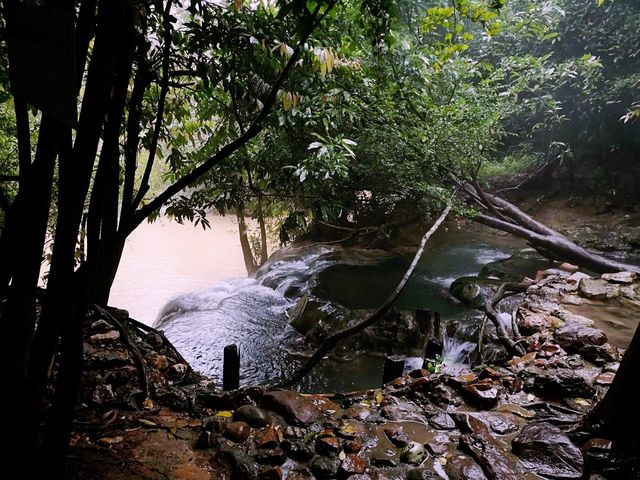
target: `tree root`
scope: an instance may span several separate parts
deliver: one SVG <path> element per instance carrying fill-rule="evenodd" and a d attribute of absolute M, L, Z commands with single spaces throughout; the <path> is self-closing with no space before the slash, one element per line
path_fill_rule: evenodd
<path fill-rule="evenodd" d="M 512 294 L 525 292 L 534 282 L 526 281 L 521 283 L 505 283 L 501 284 L 498 290 L 493 296 L 486 300 L 484 307 L 486 315 L 492 322 L 495 326 L 498 337 L 502 344 L 507 348 L 508 352 L 514 355 L 521 356 L 526 353 L 525 348 L 521 345 L 519 335 L 514 328 L 514 336 L 509 334 L 500 320 L 496 308 L 497 304 L 506 297 Z M 478 343 L 481 344 L 481 338 Z"/>
<path fill-rule="evenodd" d="M 118 320 L 110 313 L 105 309 L 97 305 L 93 305 L 94 309 L 117 329 L 123 342 L 126 346 L 131 354 L 138 371 L 139 382 L 145 399 L 149 397 L 149 388 L 146 362 L 142 355 L 141 351 L 132 339 L 128 326 Z"/>

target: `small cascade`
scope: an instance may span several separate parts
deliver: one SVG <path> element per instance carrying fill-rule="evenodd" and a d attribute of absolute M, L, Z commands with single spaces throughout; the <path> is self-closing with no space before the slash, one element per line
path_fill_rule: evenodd
<path fill-rule="evenodd" d="M 302 363 L 310 352 L 305 339 L 290 327 L 287 311 L 305 294 L 325 304 L 321 309 L 332 318 L 360 310 L 362 315 L 378 307 L 395 287 L 410 261 L 410 256 L 390 256 L 384 251 L 366 251 L 332 246 L 314 245 L 281 248 L 252 278 L 235 278 L 223 281 L 210 288 L 178 296 L 167 303 L 157 318 L 154 326 L 161 329 L 197 371 L 219 380 L 222 372 L 222 352 L 226 345 L 235 344 L 239 347 L 241 360 L 241 385 L 265 384 L 291 375 Z M 483 261 L 506 255 L 502 249 L 483 244 L 476 244 L 468 239 L 461 245 L 446 243 L 437 244 L 420 265 L 395 306 L 408 311 L 426 307 L 441 314 L 448 327 L 444 339 L 443 358 L 445 370 L 468 367 L 475 354 L 479 320 L 476 315 L 468 315 L 470 307 L 456 302 L 448 293 L 449 283 L 458 276 L 479 271 Z M 382 376 L 382 358 L 378 355 L 359 356 L 338 368 L 331 362 L 322 362 L 299 386 L 304 391 L 351 391 L 379 386 Z M 412 369 L 421 366 L 422 358 L 415 358 L 414 362 L 409 361 L 405 368 Z"/>

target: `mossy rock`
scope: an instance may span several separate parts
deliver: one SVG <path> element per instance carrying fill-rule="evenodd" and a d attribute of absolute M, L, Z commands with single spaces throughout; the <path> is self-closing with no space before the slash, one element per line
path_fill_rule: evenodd
<path fill-rule="evenodd" d="M 503 281 L 499 279 L 485 278 L 478 276 L 470 276 L 456 279 L 450 286 L 449 291 L 454 297 L 462 302 L 475 308 L 482 309 L 486 300 L 495 293 Z"/>

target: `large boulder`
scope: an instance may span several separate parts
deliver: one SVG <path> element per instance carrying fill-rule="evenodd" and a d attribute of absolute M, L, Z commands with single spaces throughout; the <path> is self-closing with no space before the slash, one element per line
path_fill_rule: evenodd
<path fill-rule="evenodd" d="M 460 425 L 461 430 L 470 431 L 460 437 L 460 443 L 463 450 L 470 454 L 481 467 L 487 477 L 496 480 L 511 480 L 519 478 L 523 478 L 523 473 L 518 463 L 504 449 L 491 434 L 487 426 L 480 420 L 468 414 L 465 419 L 458 419 L 457 421 Z"/>
<path fill-rule="evenodd" d="M 590 346 L 597 346 L 605 344 L 607 340 L 606 334 L 600 330 L 592 327 L 577 323 L 569 323 L 555 330 L 554 336 L 559 345 L 568 352 L 573 353 L 579 353 Z"/>
<path fill-rule="evenodd" d="M 541 393 L 553 397 L 590 397 L 595 393 L 595 389 L 580 375 L 570 368 L 552 368 L 541 372 L 534 377 L 534 385 L 536 390 Z"/>
<path fill-rule="evenodd" d="M 512 445 L 513 451 L 520 459 L 525 468 L 539 475 L 557 478 L 565 478 L 570 479 L 582 477 L 584 462 L 582 453 L 558 427 L 546 422 L 538 422 L 527 424 L 513 440 Z"/>
<path fill-rule="evenodd" d="M 602 279 L 584 278 L 580 280 L 579 287 L 579 293 L 584 297 L 591 299 L 602 300 L 607 298 L 608 286 L 608 282 Z"/>
<path fill-rule="evenodd" d="M 478 276 L 469 276 L 456 279 L 450 286 L 449 291 L 454 297 L 464 303 L 479 309 L 483 307 L 486 300 L 494 294 L 503 282 L 499 280 L 487 278 L 483 278 Z"/>

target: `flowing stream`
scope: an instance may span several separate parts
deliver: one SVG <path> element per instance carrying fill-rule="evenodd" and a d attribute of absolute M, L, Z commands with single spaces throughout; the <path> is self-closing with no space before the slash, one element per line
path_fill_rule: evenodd
<path fill-rule="evenodd" d="M 207 288 L 177 296 L 166 304 L 159 314 L 154 326 L 163 330 L 196 370 L 219 379 L 221 375 L 223 347 L 234 342 L 241 350 L 241 383 L 246 384 L 268 383 L 292 373 L 305 359 L 299 352 L 306 349 L 303 340 L 288 324 L 287 310 L 307 291 L 334 306 L 336 315 L 345 310 L 372 310 L 379 306 L 395 287 L 409 265 L 412 255 L 390 256 L 383 252 L 373 252 L 324 246 L 287 247 L 276 253 L 254 278 L 233 278 L 221 281 Z M 512 255 L 515 246 L 498 245 L 467 235 L 453 235 L 445 232 L 434 239 L 396 305 L 400 309 L 428 308 L 440 312 L 444 321 L 461 320 L 472 311 L 452 298 L 448 293 L 449 284 L 458 277 L 478 273 L 485 263 Z M 324 361 L 299 386 L 302 391 L 344 391 L 368 388 L 380 385 L 382 357 L 363 355 L 351 361 L 342 363 Z M 463 361 L 475 344 L 466 341 L 460 331 L 466 328 L 462 321 L 455 337 L 445 337 L 444 359 L 446 364 L 453 365 Z M 409 365 L 418 367 L 421 360 L 415 358 Z"/>
<path fill-rule="evenodd" d="M 318 245 L 285 248 L 275 253 L 254 279 L 246 277 L 235 223 L 229 217 L 211 217 L 212 230 L 203 231 L 190 225 L 180 225 L 166 221 L 145 225 L 134 233 L 127 246 L 110 301 L 114 305 L 129 309 L 133 317 L 162 329 L 197 371 L 221 379 L 223 347 L 234 342 L 241 350 L 241 384 L 268 384 L 289 375 L 304 362 L 308 347 L 302 337 L 288 325 L 287 311 L 306 292 L 328 304 L 324 308 L 333 317 L 356 311 L 372 311 L 384 301 L 402 277 L 412 258 L 412 253 L 393 256 L 383 251 L 367 251 Z M 432 238 L 413 276 L 396 304 L 397 308 L 411 311 L 421 307 L 440 312 L 446 325 L 456 325 L 455 332 L 445 335 L 443 356 L 445 367 L 453 369 L 466 362 L 474 347 L 479 321 L 477 312 L 453 299 L 448 292 L 449 285 L 459 277 L 477 274 L 486 263 L 508 257 L 524 245 L 502 237 L 444 228 Z M 298 387 L 303 391 L 350 391 L 380 386 L 383 360 L 379 355 L 362 355 L 348 362 L 323 361 Z M 598 325 L 611 335 L 620 337 L 620 346 L 624 346 L 633 331 L 612 323 L 618 312 L 613 312 Z M 407 368 L 421 367 L 422 359 L 412 358 L 407 361 Z"/>

